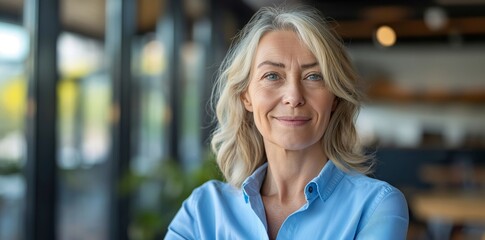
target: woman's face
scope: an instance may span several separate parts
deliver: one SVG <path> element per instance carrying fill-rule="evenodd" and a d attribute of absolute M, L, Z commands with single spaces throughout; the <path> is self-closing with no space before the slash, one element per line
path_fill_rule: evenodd
<path fill-rule="evenodd" d="M 241 97 L 246 109 L 253 113 L 255 124 L 264 139 L 266 147 L 271 146 L 279 147 L 288 150 L 304 150 L 319 143 L 327 127 L 332 111 L 335 106 L 334 102 L 335 96 L 325 86 L 321 69 L 316 58 L 293 31 L 274 31 L 265 34 L 260 40 L 251 69 L 249 86 L 247 90 Z"/>

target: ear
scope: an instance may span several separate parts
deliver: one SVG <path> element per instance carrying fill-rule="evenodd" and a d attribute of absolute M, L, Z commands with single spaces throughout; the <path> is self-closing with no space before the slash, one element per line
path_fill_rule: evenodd
<path fill-rule="evenodd" d="M 253 112 L 253 109 L 251 101 L 248 93 L 247 92 L 246 90 L 245 92 L 240 95 L 240 98 L 244 105 L 246 110 L 250 112 Z"/>

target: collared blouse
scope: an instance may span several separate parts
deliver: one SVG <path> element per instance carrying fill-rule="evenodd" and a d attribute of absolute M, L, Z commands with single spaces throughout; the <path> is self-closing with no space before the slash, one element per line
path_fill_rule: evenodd
<path fill-rule="evenodd" d="M 304 191 L 306 202 L 300 209 L 289 215 L 283 223 L 277 235 L 277 239 L 329 239 L 333 240 L 344 239 L 406 239 L 409 218 L 407 204 L 402 192 L 385 182 L 377 180 L 355 172 L 345 172 L 336 167 L 332 161 L 328 161 L 318 175 L 306 185 Z M 226 183 L 218 181 L 209 181 L 193 191 L 190 197 L 186 199 L 170 225 L 165 239 L 268 239 L 268 234 L 264 206 L 260 192 L 267 168 L 266 162 L 244 181 L 241 189 L 237 189 Z"/>

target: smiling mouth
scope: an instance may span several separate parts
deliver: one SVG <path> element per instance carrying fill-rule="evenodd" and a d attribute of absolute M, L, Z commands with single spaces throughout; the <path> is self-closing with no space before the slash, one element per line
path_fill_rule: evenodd
<path fill-rule="evenodd" d="M 277 120 L 284 125 L 291 126 L 301 126 L 309 122 L 311 119 L 310 117 L 294 116 L 282 116 L 280 117 L 275 117 L 276 121 Z"/>

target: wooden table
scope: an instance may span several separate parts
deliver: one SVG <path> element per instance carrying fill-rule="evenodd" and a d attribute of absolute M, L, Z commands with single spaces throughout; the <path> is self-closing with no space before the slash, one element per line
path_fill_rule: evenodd
<path fill-rule="evenodd" d="M 428 224 L 428 232 L 432 237 L 432 239 L 439 239 L 444 240 L 451 239 L 455 229 L 458 229 L 469 224 L 474 224 L 485 225 L 485 191 L 449 191 L 451 190 L 443 191 L 438 191 L 417 193 L 410 197 L 409 202 L 410 209 L 417 218 L 422 220 Z M 481 237 L 485 240 L 485 234 Z"/>
<path fill-rule="evenodd" d="M 456 224 L 473 223 L 485 223 L 485 191 L 476 192 L 478 191 L 471 192 L 463 191 L 438 191 L 436 192 L 426 192 L 413 195 L 410 200 L 410 208 L 416 216 L 422 220 L 427 221 L 433 219 L 441 219 L 450 221 Z"/>

